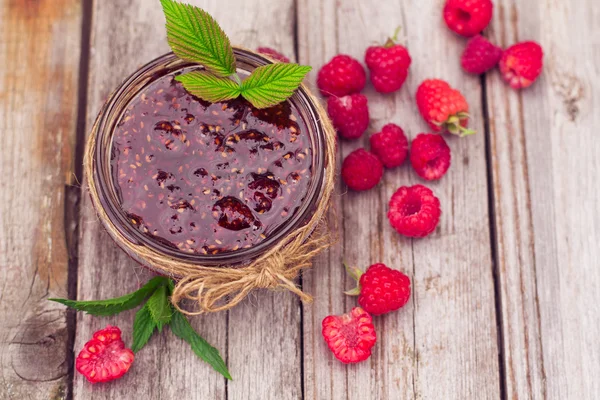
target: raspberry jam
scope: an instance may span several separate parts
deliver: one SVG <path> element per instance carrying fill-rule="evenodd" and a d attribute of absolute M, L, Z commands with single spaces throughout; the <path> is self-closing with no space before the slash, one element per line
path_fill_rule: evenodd
<path fill-rule="evenodd" d="M 171 74 L 159 78 L 147 86 L 131 100 L 119 119 L 113 137 L 111 156 L 111 173 L 122 210 L 136 229 L 153 240 L 187 253 L 214 254 L 252 247 L 273 234 L 295 214 L 306 197 L 311 177 L 311 143 L 306 127 L 296 107 L 289 101 L 268 109 L 256 109 L 243 99 L 211 104 L 191 96 Z"/>

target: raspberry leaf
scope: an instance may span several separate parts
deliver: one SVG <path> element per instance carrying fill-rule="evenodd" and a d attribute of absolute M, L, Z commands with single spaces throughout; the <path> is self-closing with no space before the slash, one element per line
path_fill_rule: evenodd
<path fill-rule="evenodd" d="M 172 332 L 177 336 L 189 343 L 195 354 L 213 367 L 216 371 L 220 373 L 226 378 L 231 380 L 232 378 L 223 359 L 220 355 L 217 349 L 213 347 L 194 330 L 184 315 L 177 311 L 173 315 L 170 325 Z"/>
<path fill-rule="evenodd" d="M 363 272 L 360 268 L 356 267 L 350 267 L 345 263 L 344 262 L 344 267 L 348 275 L 354 279 L 357 283 L 356 287 L 350 290 L 343 292 L 347 295 L 352 296 L 357 296 L 361 294 L 360 277 L 362 276 Z"/>
<path fill-rule="evenodd" d="M 131 348 L 133 352 L 137 353 L 141 349 L 143 348 L 150 338 L 157 327 L 156 323 L 153 319 L 147 303 L 144 307 L 140 308 L 136 314 L 133 326 L 133 343 Z"/>
<path fill-rule="evenodd" d="M 144 308 L 147 307 L 153 322 L 157 327 L 159 331 L 162 331 L 163 326 L 170 323 L 172 316 L 172 309 L 167 294 L 167 288 L 163 285 L 156 289 L 156 290 L 148 300 Z"/>
<path fill-rule="evenodd" d="M 233 75 L 236 71 L 234 54 L 229 39 L 212 16 L 200 8 L 191 5 L 179 3 L 172 0 L 161 0 L 162 7 L 166 18 L 166 24 L 168 43 L 175 54 L 182 59 L 202 64 L 211 72 L 222 77 Z"/>
<path fill-rule="evenodd" d="M 134 292 L 125 295 L 121 297 L 103 300 L 93 301 L 80 301 L 65 299 L 51 298 L 50 300 L 78 310 L 87 312 L 89 314 L 99 316 L 110 316 L 133 308 L 139 305 L 155 291 L 157 287 L 167 284 L 168 278 L 162 277 L 154 277 L 141 288 Z"/>
<path fill-rule="evenodd" d="M 235 98 L 239 96 L 242 90 L 239 84 L 227 78 L 218 77 L 206 72 L 196 71 L 177 76 L 175 79 L 183 84 L 186 90 L 192 94 L 205 100 L 213 103 L 227 100 Z"/>
<path fill-rule="evenodd" d="M 243 81 L 241 87 L 241 94 L 246 99 L 256 108 L 266 108 L 281 103 L 291 96 L 301 83 L 305 76 L 312 68 L 309 66 L 302 66 L 297 64 L 287 63 L 279 63 L 261 66 L 255 69 L 250 76 Z"/>

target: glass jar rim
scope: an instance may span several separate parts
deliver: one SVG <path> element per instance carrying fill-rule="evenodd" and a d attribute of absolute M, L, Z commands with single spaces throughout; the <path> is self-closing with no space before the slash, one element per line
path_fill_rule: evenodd
<path fill-rule="evenodd" d="M 317 101 L 303 84 L 288 100 L 298 109 L 306 124 L 312 147 L 312 177 L 302 204 L 292 217 L 279 227 L 263 241 L 248 248 L 208 255 L 186 252 L 163 244 L 145 235 L 130 224 L 119 202 L 110 172 L 110 157 L 116 124 L 122 113 L 133 98 L 142 90 L 157 79 L 182 69 L 200 65 L 180 59 L 174 53 L 169 52 L 147 63 L 125 79 L 111 95 L 100 112 L 91 134 L 96 136 L 96 145 L 93 156 L 93 178 L 98 188 L 98 198 L 100 202 L 96 207 L 102 207 L 110 220 L 102 223 L 112 223 L 122 236 L 134 244 L 147 246 L 172 258 L 198 265 L 213 265 L 245 263 L 258 257 L 305 223 L 309 218 L 323 196 L 325 171 L 327 167 L 325 160 L 325 133 L 315 102 Z M 256 67 L 272 63 L 267 57 L 246 49 L 234 47 L 238 69 L 250 72 Z"/>

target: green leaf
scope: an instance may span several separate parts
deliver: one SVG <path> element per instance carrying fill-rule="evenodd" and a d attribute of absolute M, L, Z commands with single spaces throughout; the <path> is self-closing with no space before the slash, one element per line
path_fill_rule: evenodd
<path fill-rule="evenodd" d="M 164 325 L 169 324 L 173 313 L 167 294 L 167 287 L 163 285 L 156 289 L 156 290 L 148 300 L 145 307 L 147 307 L 154 323 L 161 332 Z"/>
<path fill-rule="evenodd" d="M 189 323 L 186 317 L 179 312 L 174 312 L 170 326 L 173 333 L 190 344 L 192 349 L 196 355 L 212 366 L 216 371 L 220 373 L 226 378 L 230 380 L 232 379 L 230 374 L 224 361 L 220 355 L 217 349 L 208 344 L 202 337 L 198 335 Z"/>
<path fill-rule="evenodd" d="M 79 301 L 67 299 L 61 299 L 53 298 L 49 299 L 80 311 L 84 311 L 91 315 L 102 316 L 110 316 L 135 307 L 142 303 L 146 298 L 152 294 L 157 287 L 167 283 L 168 278 L 162 277 L 154 277 L 138 290 L 118 298 L 94 301 Z"/>
<path fill-rule="evenodd" d="M 140 308 L 136 314 L 133 326 L 133 338 L 132 351 L 137 353 L 141 349 L 143 348 L 148 341 L 152 335 L 157 326 L 151 315 L 148 305 L 148 302 L 144 307 Z"/>
<path fill-rule="evenodd" d="M 214 19 L 206 12 L 198 7 L 169 0 L 161 0 L 162 7 L 166 18 L 166 24 L 168 43 L 175 54 L 180 58 L 205 65 L 206 69 L 215 74 L 224 77 L 236 73 L 235 58 L 229 39 Z"/>
<path fill-rule="evenodd" d="M 204 71 L 196 71 L 180 75 L 175 78 L 177 81 L 181 82 L 187 91 L 196 96 L 213 103 L 227 100 L 235 98 L 239 96 L 241 92 L 239 84 L 227 78 L 220 78 Z"/>
<path fill-rule="evenodd" d="M 292 95 L 294 91 L 298 88 L 305 76 L 312 68 L 309 66 L 302 66 L 297 64 L 287 63 L 277 63 L 262 66 L 255 69 L 250 76 L 243 81 L 242 86 L 242 96 L 252 103 L 252 105 L 258 108 L 264 108 L 276 105 L 284 101 Z"/>

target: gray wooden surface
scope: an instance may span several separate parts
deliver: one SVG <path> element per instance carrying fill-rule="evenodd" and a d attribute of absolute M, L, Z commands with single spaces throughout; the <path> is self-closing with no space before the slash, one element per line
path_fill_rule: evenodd
<path fill-rule="evenodd" d="M 595 136 L 600 122 L 600 30 L 600 6 L 593 0 L 559 2 L 548 0 L 497 0 L 494 19 L 485 34 L 503 46 L 525 39 L 539 40 L 546 52 L 544 73 L 531 89 L 516 93 L 494 72 L 482 78 L 465 75 L 457 62 L 465 40 L 452 34 L 441 21 L 442 0 L 368 2 L 359 0 L 190 0 L 213 14 L 234 42 L 247 47 L 270 46 L 317 70 L 335 54 L 344 52 L 362 60 L 366 47 L 383 39 L 399 25 L 414 62 L 402 91 L 384 97 L 367 88 L 373 133 L 390 121 L 400 124 L 411 138 L 428 129 L 415 108 L 414 94 L 419 82 L 428 77 L 442 77 L 466 94 L 478 135 L 464 139 L 449 138 L 454 163 L 445 178 L 429 185 L 441 200 L 443 212 L 439 229 L 426 240 L 410 240 L 393 233 L 385 217 L 388 199 L 398 186 L 420 182 L 408 166 L 386 172 L 383 183 L 367 193 L 346 193 L 340 185 L 334 199 L 340 236 L 338 245 L 318 258 L 313 269 L 302 277 L 303 288 L 315 296 L 315 303 L 303 306 L 293 294 L 257 292 L 232 311 L 192 319 L 193 326 L 223 354 L 235 380 L 227 383 L 167 330 L 140 351 L 130 372 L 117 382 L 92 386 L 73 370 L 73 358 L 94 331 L 109 323 L 120 325 L 129 342 L 134 311 L 104 319 L 73 313 L 45 300 L 49 297 L 108 298 L 134 290 L 150 276 L 116 247 L 97 222 L 89 200 L 80 188 L 82 147 L 94 117 L 112 89 L 139 66 L 167 51 L 162 12 L 155 1 L 0 0 L 0 130 L 4 139 L 0 157 L 2 183 L 0 215 L 0 400 L 11 399 L 388 399 L 596 399 L 600 397 L 600 227 L 600 146 Z M 355 366 L 342 366 L 327 350 L 320 333 L 323 316 L 348 311 L 356 301 L 341 294 L 351 283 L 340 264 L 344 261 L 362 266 L 381 261 L 404 271 L 413 279 L 413 298 L 402 311 L 376 318 L 379 340 L 369 361 Z M 341 142 L 340 157 L 367 143 L 368 134 L 358 142 Z"/>

